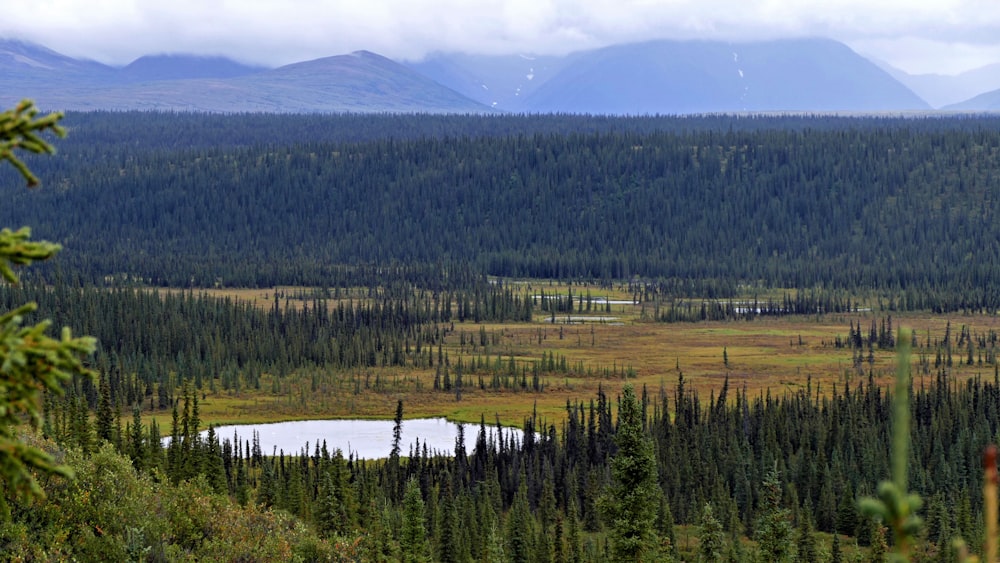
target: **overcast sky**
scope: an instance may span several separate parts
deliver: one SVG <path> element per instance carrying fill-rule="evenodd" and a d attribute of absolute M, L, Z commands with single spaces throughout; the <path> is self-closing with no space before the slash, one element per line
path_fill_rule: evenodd
<path fill-rule="evenodd" d="M 486 54 L 558 54 L 617 43 L 654 39 L 709 39 L 744 40 L 812 36 L 841 40 L 863 55 L 877 57 L 911 73 L 953 73 L 1000 61 L 1000 0 L 95 0 L 35 0 L 3 2 L 0 37 L 29 40 L 69 55 L 121 66 L 144 54 L 165 53 L 223 54 L 238 60 L 272 66 L 365 49 L 396 59 L 416 60 L 433 51 L 453 51 Z"/>

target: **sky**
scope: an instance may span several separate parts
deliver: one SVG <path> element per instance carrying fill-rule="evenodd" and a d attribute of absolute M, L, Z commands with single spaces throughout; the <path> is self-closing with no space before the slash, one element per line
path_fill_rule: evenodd
<path fill-rule="evenodd" d="M 180 53 L 227 56 L 243 62 L 274 66 L 366 49 L 398 60 L 417 60 L 432 52 L 460 52 L 476 54 L 561 54 L 613 44 L 656 39 L 711 39 L 737 41 L 795 37 L 824 37 L 842 41 L 864 56 L 881 60 L 908 72 L 953 74 L 1000 60 L 1000 0 L 89 0 L 35 0 L 5 2 L 0 9 L 0 37 L 35 42 L 67 55 L 121 66 L 145 54 Z"/>

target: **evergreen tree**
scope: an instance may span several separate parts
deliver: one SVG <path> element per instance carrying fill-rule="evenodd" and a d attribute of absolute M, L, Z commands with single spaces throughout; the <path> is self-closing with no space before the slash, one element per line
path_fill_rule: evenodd
<path fill-rule="evenodd" d="M 854 535 L 859 524 L 859 516 L 854 495 L 852 490 L 848 484 L 841 493 L 836 515 L 836 532 L 840 534 L 849 535 Z"/>
<path fill-rule="evenodd" d="M 721 524 L 714 515 L 711 503 L 706 503 L 703 507 L 699 521 L 698 532 L 699 543 L 698 548 L 698 563 L 722 563 L 725 550 L 725 537 Z"/>
<path fill-rule="evenodd" d="M 392 447 L 390 453 L 386 466 L 386 470 L 384 475 L 385 483 L 384 489 L 391 503 L 398 503 L 401 497 L 402 476 L 400 472 L 400 452 L 402 435 L 403 415 L 403 400 L 398 400 L 394 418 Z"/>
<path fill-rule="evenodd" d="M 98 405 L 96 416 L 96 429 L 98 439 L 111 442 L 113 438 L 114 415 L 111 403 L 110 388 L 107 376 L 100 377 Z"/>
<path fill-rule="evenodd" d="M 507 527 L 507 551 L 509 559 L 512 563 L 527 563 L 533 561 L 533 534 L 531 528 L 531 517 L 526 488 L 525 481 L 523 478 L 508 514 Z"/>
<path fill-rule="evenodd" d="M 367 559 L 375 563 L 389 563 L 401 561 L 398 545 L 393 538 L 393 531 L 391 527 L 393 509 L 386 503 L 380 510 L 373 506 L 370 511 L 373 515 L 372 524 L 366 537 L 367 553 Z"/>
<path fill-rule="evenodd" d="M 178 408 L 176 402 L 173 405 L 171 421 L 171 432 L 170 441 L 167 450 L 167 474 L 175 483 L 180 481 L 181 477 L 180 473 L 182 464 L 181 453 L 181 433 Z M 269 504 L 264 506 L 270 506 Z"/>
<path fill-rule="evenodd" d="M 600 502 L 602 512 L 607 522 L 611 556 L 614 561 L 641 561 L 650 557 L 656 545 L 655 523 L 662 493 L 657 482 L 657 470 L 652 441 L 643 430 L 642 410 L 631 384 L 626 384 L 623 389 L 618 419 L 618 426 L 614 441 L 617 446 L 617 451 L 611 461 L 611 482 Z"/>
<path fill-rule="evenodd" d="M 582 560 L 580 529 L 580 523 L 577 514 L 577 508 L 576 501 L 571 495 L 566 514 L 568 519 L 567 548 L 567 561 L 570 563 L 578 563 Z"/>
<path fill-rule="evenodd" d="M 830 563 L 843 563 L 843 555 L 841 549 L 840 535 L 838 533 L 834 533 L 831 545 L 831 552 Z"/>
<path fill-rule="evenodd" d="M 451 484 L 452 478 L 446 469 L 442 475 L 442 483 L 440 495 L 440 515 L 441 521 L 439 527 L 440 535 L 438 560 L 444 563 L 456 563 L 461 560 L 461 544 L 459 534 L 457 517 Z"/>
<path fill-rule="evenodd" d="M 336 497 L 336 493 L 331 472 L 327 471 L 323 471 L 321 475 L 321 482 L 316 502 L 315 515 L 317 528 L 324 535 L 333 535 L 342 529 L 341 525 L 343 518 L 342 508 Z"/>
<path fill-rule="evenodd" d="M 260 505 L 266 508 L 278 504 L 280 500 L 279 495 L 277 477 L 275 473 L 274 463 L 272 459 L 265 459 L 261 470 L 260 481 L 257 493 L 256 504 Z"/>
<path fill-rule="evenodd" d="M 871 533 L 871 547 L 866 560 L 869 563 L 885 563 L 888 550 L 888 546 L 886 536 L 887 528 L 874 520 L 870 520 L 872 528 Z"/>
<path fill-rule="evenodd" d="M 674 519 L 666 495 L 661 495 L 659 510 L 657 514 L 656 530 L 661 540 L 661 547 L 665 542 L 669 543 L 671 555 L 676 558 L 677 554 L 677 541 L 674 526 Z"/>
<path fill-rule="evenodd" d="M 778 563 L 789 560 L 792 553 L 792 530 L 789 511 L 781 506 L 781 485 L 776 468 L 772 468 L 766 476 L 763 485 L 763 504 L 756 528 L 755 538 L 758 542 L 763 557 L 768 561 Z"/>
<path fill-rule="evenodd" d="M 141 412 L 139 406 L 135 405 L 133 408 L 133 419 L 129 431 L 129 451 L 133 464 L 137 470 L 142 470 L 146 465 L 146 450 L 143 440 L 143 432 L 141 418 Z"/>
<path fill-rule="evenodd" d="M 200 465 L 202 467 L 209 484 L 216 493 L 220 494 L 224 494 L 228 492 L 228 488 L 227 477 L 221 447 L 215 433 L 214 426 L 209 426 L 206 440 L 202 445 L 202 461 Z"/>
<path fill-rule="evenodd" d="M 813 527 L 811 514 L 805 510 L 800 513 L 798 534 L 796 546 L 796 557 L 795 561 L 798 563 L 812 563 L 818 561 L 818 554 L 817 539 Z"/>
<path fill-rule="evenodd" d="M 505 563 L 507 559 L 505 554 L 503 534 L 495 522 L 490 528 L 487 538 L 487 543 L 484 555 L 484 559 L 485 563 Z"/>
<path fill-rule="evenodd" d="M 7 498 L 45 497 L 44 492 L 38 485 L 33 472 L 71 477 L 73 472 L 68 466 L 57 464 L 53 457 L 39 448 L 27 445 L 19 438 L 17 428 L 26 419 L 36 427 L 42 424 L 41 396 L 44 391 L 62 395 L 64 384 L 76 376 L 94 378 L 97 374 L 83 365 L 82 359 L 94 351 L 97 342 L 91 337 L 72 338 L 69 328 L 63 328 L 60 339 L 54 339 L 46 334 L 51 322 L 43 321 L 35 325 L 23 325 L 24 317 L 37 309 L 36 303 L 27 303 L 0 315 L 0 446 L 0 523 L 10 519 Z M 66 131 L 58 124 L 63 114 L 55 113 L 39 118 L 33 103 L 25 100 L 11 110 L 0 113 L 0 161 L 6 160 L 14 166 L 32 188 L 40 181 L 13 152 L 18 149 L 34 153 L 52 153 L 55 149 L 40 136 L 47 131 L 63 137 Z M 12 267 L 51 258 L 60 248 L 57 244 L 30 241 L 30 229 L 25 227 L 15 231 L 0 228 L 0 276 L 10 284 L 19 283 Z"/>
<path fill-rule="evenodd" d="M 415 478 L 410 478 L 406 485 L 403 503 L 403 521 L 400 539 L 401 560 L 405 563 L 421 563 L 429 561 L 429 545 L 427 541 L 427 530 L 424 524 L 424 516 L 425 504 L 422 498 L 419 484 Z"/>

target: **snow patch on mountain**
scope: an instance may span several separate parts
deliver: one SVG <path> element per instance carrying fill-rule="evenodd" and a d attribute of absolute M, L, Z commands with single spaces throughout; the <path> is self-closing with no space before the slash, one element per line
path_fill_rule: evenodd
<path fill-rule="evenodd" d="M 48 69 L 50 70 L 54 68 L 41 62 L 19 54 L 15 53 L 10 53 L 14 61 L 18 63 L 37 68 Z"/>

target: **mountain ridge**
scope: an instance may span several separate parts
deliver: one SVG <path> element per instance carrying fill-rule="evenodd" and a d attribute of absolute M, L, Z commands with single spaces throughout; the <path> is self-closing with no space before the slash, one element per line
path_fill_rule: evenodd
<path fill-rule="evenodd" d="M 763 111 L 901 111 L 930 109 L 929 104 L 883 70 L 842 43 L 827 39 L 808 38 L 750 42 L 652 40 L 638 43 L 620 44 L 558 57 L 548 57 L 540 64 L 524 60 L 520 66 L 522 73 L 531 72 L 530 89 L 523 89 L 525 76 L 518 76 L 505 67 L 517 63 L 514 57 L 478 57 L 438 54 L 409 66 L 423 70 L 443 84 L 487 105 L 493 95 L 493 82 L 503 83 L 507 98 L 496 106 L 507 111 L 627 114 L 659 114 Z M 475 89 L 476 82 L 491 86 L 488 92 Z M 537 66 L 552 72 L 534 72 Z M 502 72 L 488 72 L 499 65 Z"/>
<path fill-rule="evenodd" d="M 951 106 L 959 107 L 979 96 L 1000 88 L 1000 63 L 989 64 L 952 75 L 929 73 L 911 74 L 883 61 L 872 60 L 875 63 L 928 102 L 932 107 L 946 109 Z M 971 106 L 970 109 L 982 109 Z"/>
<path fill-rule="evenodd" d="M 360 52 L 299 62 L 272 69 L 257 68 L 220 57 L 199 57 L 191 55 L 158 55 L 139 58 L 121 69 L 66 57 L 44 47 L 15 41 L 0 41 L 0 102 L 9 105 L 18 101 L 2 93 L 13 93 L 34 99 L 39 107 L 66 110 L 142 110 L 228 113 L 249 112 L 308 113 L 373 112 L 425 113 L 485 113 L 491 110 L 395 62 L 374 53 Z"/>
<path fill-rule="evenodd" d="M 18 41 L 0 40 L 0 92 L 16 92 L 33 98 L 43 107 L 74 110 L 148 110 L 220 112 L 296 112 L 482 113 L 487 112 L 617 114 L 672 114 L 758 112 L 870 112 L 928 110 L 932 107 L 889 73 L 835 40 L 807 38 L 752 42 L 658 40 L 612 46 L 560 56 L 487 56 L 437 53 L 417 62 L 398 62 L 368 51 L 324 57 L 268 69 L 242 64 L 226 58 L 176 54 L 144 56 L 121 68 L 70 58 L 44 47 Z"/>

